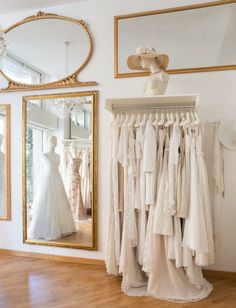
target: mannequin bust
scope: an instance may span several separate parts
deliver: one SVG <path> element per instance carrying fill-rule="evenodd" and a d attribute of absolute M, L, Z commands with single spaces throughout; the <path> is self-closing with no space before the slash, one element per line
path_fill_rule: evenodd
<path fill-rule="evenodd" d="M 160 95 L 165 94 L 169 79 L 169 77 L 168 73 L 161 69 L 158 63 L 155 58 L 141 58 L 140 64 L 144 69 L 148 69 L 150 72 L 150 74 L 144 86 L 143 91 L 148 95 Z"/>
<path fill-rule="evenodd" d="M 54 153 L 55 153 L 55 149 L 57 145 L 57 137 L 55 136 L 50 136 L 48 140 L 49 150 L 49 152 Z"/>
<path fill-rule="evenodd" d="M 144 86 L 144 92 L 148 95 L 161 95 L 165 94 L 169 79 L 169 74 L 164 70 L 167 68 L 169 61 L 169 57 L 166 55 L 157 53 L 155 49 L 151 47 L 152 48 L 143 48 L 141 47 L 136 49 L 136 55 L 132 55 L 128 57 L 127 64 L 130 69 L 139 70 L 145 70 L 151 73 L 150 74 Z"/>

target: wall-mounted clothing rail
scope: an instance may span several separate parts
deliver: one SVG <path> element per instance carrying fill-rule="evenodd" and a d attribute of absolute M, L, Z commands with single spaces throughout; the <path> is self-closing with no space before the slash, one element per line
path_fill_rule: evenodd
<path fill-rule="evenodd" d="M 151 111 L 158 110 L 165 110 L 174 109 L 172 110 L 180 109 L 178 110 L 185 109 L 192 109 L 196 110 L 198 106 L 199 99 L 199 95 L 195 94 L 190 95 L 166 96 L 163 95 L 161 96 L 146 97 L 138 98 L 121 98 L 107 99 L 105 106 L 107 110 L 113 113 L 116 113 L 128 111 L 140 111 L 153 110 Z"/>
<path fill-rule="evenodd" d="M 61 141 L 63 142 L 61 143 L 68 144 L 73 143 L 86 144 L 90 144 L 93 142 L 90 140 L 86 140 L 72 139 L 66 139 Z"/>

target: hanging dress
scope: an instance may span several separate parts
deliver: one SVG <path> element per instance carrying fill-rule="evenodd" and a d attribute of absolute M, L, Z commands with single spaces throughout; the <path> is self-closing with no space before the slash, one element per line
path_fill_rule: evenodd
<path fill-rule="evenodd" d="M 178 172 L 177 179 L 178 177 L 177 190 L 177 217 L 182 218 L 186 218 L 188 213 L 188 202 L 187 197 L 189 193 L 187 192 L 188 182 L 187 176 L 186 173 L 186 155 L 189 155 L 190 151 L 190 150 L 187 146 L 186 148 L 185 139 L 185 135 L 184 131 L 181 126 L 180 129 L 180 133 L 181 131 L 180 140 L 180 157 L 178 165 Z M 186 138 L 188 138 L 187 135 Z"/>
<path fill-rule="evenodd" d="M 136 253 L 136 247 L 137 243 L 134 236 L 136 235 L 133 228 L 134 227 L 133 223 L 134 223 L 133 219 L 134 207 L 132 207 L 132 203 L 130 197 L 130 192 L 132 192 L 133 183 L 132 176 L 133 178 L 132 169 L 132 153 L 134 148 L 133 137 L 133 133 L 131 128 L 125 122 L 122 126 L 118 154 L 119 160 L 124 168 L 124 209 L 123 226 L 121 247 L 121 251 L 119 269 L 119 274 L 123 273 L 122 283 L 121 287 L 123 292 L 129 295 L 136 296 L 142 296 L 146 294 L 146 290 L 147 280 L 144 275 L 141 271 L 140 266 L 138 265 Z M 131 188 L 131 191 L 128 189 Z M 129 220 L 132 219 L 132 222 Z"/>
<path fill-rule="evenodd" d="M 153 253 L 151 267 L 149 275 L 147 293 L 149 295 L 163 300 L 181 302 L 193 302 L 198 301 L 208 296 L 212 292 L 212 288 L 211 284 L 206 281 L 202 276 L 201 272 L 201 268 L 194 265 L 192 270 L 192 274 L 195 279 L 190 279 L 186 274 L 182 267 L 176 268 L 174 260 L 169 260 L 167 254 L 167 236 L 159 235 L 154 235 L 153 245 L 152 252 Z"/>
<path fill-rule="evenodd" d="M 151 272 L 150 271 L 152 252 L 151 253 L 152 248 L 153 232 L 153 224 L 156 207 L 156 205 L 152 205 L 151 204 L 148 218 L 146 235 L 145 242 L 144 251 L 143 270 L 147 273 Z M 158 133 L 158 142 L 157 163 L 157 180 L 156 195 L 158 199 L 160 181 L 161 177 L 163 161 L 164 146 L 166 135 L 166 129 L 164 128 L 159 128 Z"/>
<path fill-rule="evenodd" d="M 173 234 L 173 217 L 168 213 L 169 205 L 169 197 L 168 174 L 168 168 L 169 146 L 169 135 L 167 132 L 166 134 L 163 163 L 162 172 L 159 185 L 157 198 L 154 217 L 153 228 L 153 232 L 156 234 L 168 235 L 172 236 Z"/>
<path fill-rule="evenodd" d="M 90 209 L 91 207 L 90 188 L 90 171 L 89 166 L 90 162 L 89 157 L 89 149 L 85 149 L 82 151 L 82 155 L 81 174 L 81 179 L 82 195 L 84 207 L 86 209 Z"/>
<path fill-rule="evenodd" d="M 181 138 L 179 122 L 176 121 L 173 125 L 171 136 L 169 149 L 168 166 L 168 192 L 169 203 L 168 207 L 165 211 L 166 215 L 170 215 L 174 216 L 173 219 L 173 226 L 174 230 L 173 235 L 169 235 L 167 240 L 168 244 L 168 250 L 167 254 L 169 259 L 175 260 L 177 268 L 182 266 L 182 236 L 181 223 L 180 218 L 176 216 L 177 210 L 178 191 L 178 187 L 181 182 L 180 171 L 178 174 L 179 166 L 181 162 L 180 151 Z"/>
<path fill-rule="evenodd" d="M 206 222 L 204 218 L 204 211 L 200 187 L 199 185 L 197 160 L 196 151 L 196 133 L 194 128 L 190 128 L 189 133 L 191 137 L 190 167 L 191 172 L 190 179 L 190 197 L 189 212 L 188 216 L 185 221 L 184 233 L 183 242 L 183 246 L 188 248 L 196 252 L 204 253 L 208 253 L 207 230 Z"/>
<path fill-rule="evenodd" d="M 212 226 L 213 226 L 210 200 L 209 191 L 209 187 L 206 167 L 204 157 L 202 150 L 202 144 L 201 127 L 198 128 L 198 133 L 196 137 L 196 156 L 197 160 L 198 178 L 198 183 L 200 192 L 202 207 L 203 205 L 203 218 L 205 221 L 206 230 L 206 234 L 208 246 L 208 251 L 203 253 L 196 251 L 196 264 L 203 266 L 207 266 L 214 263 L 214 249 L 213 230 Z"/>
<path fill-rule="evenodd" d="M 135 146 L 136 154 L 136 162 L 137 160 L 136 169 L 136 194 L 135 192 L 136 197 L 135 204 L 137 211 L 138 219 L 137 217 L 138 223 L 138 235 L 137 256 L 138 264 L 143 265 L 144 252 L 147 222 L 147 211 L 145 201 L 145 175 L 143 171 L 143 157 L 144 143 L 144 139 L 145 121 L 141 121 L 140 126 L 136 130 L 136 142 Z"/>
<path fill-rule="evenodd" d="M 120 131 L 118 118 L 113 121 L 111 126 L 110 145 L 110 150 L 109 183 L 109 196 L 108 219 L 108 224 L 107 241 L 105 255 L 105 261 L 107 273 L 113 275 L 118 275 L 118 268 L 120 260 L 120 223 L 118 207 L 118 183 L 119 179 L 117 169 L 117 160 L 118 148 L 120 136 Z"/>
<path fill-rule="evenodd" d="M 157 143 L 155 130 L 150 119 L 148 119 L 146 123 L 144 137 L 144 144 L 143 165 L 143 170 L 142 170 L 145 174 L 145 183 L 146 187 L 145 196 L 145 202 L 148 206 L 154 204 L 155 200 L 156 189 L 155 185 L 156 181 L 156 157 Z"/>
<path fill-rule="evenodd" d="M 87 219 L 87 217 L 84 206 L 83 201 L 81 187 L 81 183 L 80 168 L 82 160 L 79 158 L 71 158 L 71 178 L 70 187 L 69 198 L 72 210 L 73 213 L 76 220 L 83 220 Z"/>
<path fill-rule="evenodd" d="M 168 162 L 169 140 L 167 134 L 167 140 L 166 140 L 162 174 L 160 181 L 160 185 L 157 198 L 156 210 L 154 220 L 154 232 L 152 244 L 152 260 L 150 268 L 147 292 L 150 295 L 165 300 L 183 302 L 194 302 L 206 297 L 212 292 L 212 286 L 201 276 L 201 269 L 195 265 L 193 265 L 192 272 L 188 272 L 191 277 L 186 274 L 185 270 L 181 267 L 176 267 L 176 265 L 181 266 L 181 255 L 178 255 L 180 246 L 178 241 L 181 239 L 179 224 L 176 217 L 168 216 L 165 213 L 165 207 L 167 208 L 169 204 L 168 183 Z M 170 256 L 170 247 L 169 236 L 177 237 L 177 254 L 174 246 L 175 240 L 172 241 L 173 260 L 177 255 L 180 259 L 176 261 L 172 260 L 172 256 Z"/>

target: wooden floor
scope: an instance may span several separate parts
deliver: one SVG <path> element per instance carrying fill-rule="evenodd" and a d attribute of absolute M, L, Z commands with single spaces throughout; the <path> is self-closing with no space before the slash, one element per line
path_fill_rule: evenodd
<path fill-rule="evenodd" d="M 130 297 L 123 294 L 120 289 L 120 279 L 115 277 L 108 276 L 102 266 L 75 264 L 21 257 L 6 256 L 0 255 L 0 308 L 26 308 L 30 307 L 57 308 L 137 308 L 154 308 L 158 307 L 165 308 L 180 307 L 192 308 L 199 307 L 203 308 L 220 307 L 228 307 L 232 308 L 236 307 L 236 279 L 208 277 L 214 286 L 214 291 L 208 298 L 200 302 L 191 304 L 177 304 L 158 300 L 151 297 Z"/>

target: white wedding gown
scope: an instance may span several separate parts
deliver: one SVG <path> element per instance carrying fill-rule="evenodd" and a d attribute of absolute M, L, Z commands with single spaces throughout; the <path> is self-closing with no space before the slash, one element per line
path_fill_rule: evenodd
<path fill-rule="evenodd" d="M 60 158 L 58 154 L 51 152 L 43 154 L 42 167 L 37 193 L 33 203 L 32 221 L 29 231 L 29 238 L 49 240 L 54 240 L 70 234 L 77 231 L 69 202 L 67 197 L 59 170 Z"/>

